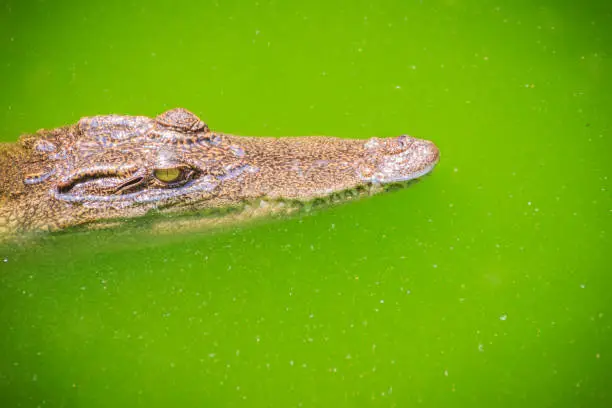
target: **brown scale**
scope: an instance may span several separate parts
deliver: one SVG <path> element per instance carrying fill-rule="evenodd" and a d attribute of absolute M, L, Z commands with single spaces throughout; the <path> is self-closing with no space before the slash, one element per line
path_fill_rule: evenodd
<path fill-rule="evenodd" d="M 0 144 L 0 240 L 24 231 L 55 230 L 81 224 L 139 217 L 152 210 L 170 213 L 240 207 L 255 209 L 244 213 L 250 216 L 260 216 L 286 207 L 282 205 L 257 205 L 258 202 L 307 202 L 330 196 L 343 197 L 344 190 L 379 191 L 378 186 L 413 179 L 430 171 L 438 160 L 438 150 L 432 142 L 405 136 L 364 140 L 327 137 L 244 137 L 214 132 L 193 113 L 181 108 L 165 112 L 153 119 L 142 116 L 109 115 L 82 118 L 76 125 L 41 131 L 21 137 L 17 144 Z M 226 220 L 237 221 L 241 218 L 233 215 Z"/>

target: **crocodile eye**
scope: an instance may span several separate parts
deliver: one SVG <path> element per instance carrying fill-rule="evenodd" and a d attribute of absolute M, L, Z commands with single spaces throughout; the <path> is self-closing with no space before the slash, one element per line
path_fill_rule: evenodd
<path fill-rule="evenodd" d="M 165 169 L 158 169 L 154 170 L 154 177 L 161 181 L 165 183 L 170 183 L 175 182 L 181 179 L 183 173 L 182 169 L 178 168 L 169 168 Z"/>

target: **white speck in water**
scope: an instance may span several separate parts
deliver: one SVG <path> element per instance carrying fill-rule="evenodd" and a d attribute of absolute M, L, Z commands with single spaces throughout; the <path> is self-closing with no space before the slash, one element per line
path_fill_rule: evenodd
<path fill-rule="evenodd" d="M 448 370 L 445 370 L 444 372 L 444 376 L 448 377 L 449 373 L 448 374 Z"/>
<path fill-rule="evenodd" d="M 255 337 L 257 343 L 261 342 L 260 341 L 260 337 L 261 336 L 257 335 L 256 338 Z"/>
<path fill-rule="evenodd" d="M 3 262 L 7 263 L 8 262 L 8 258 L 4 258 L 3 261 Z"/>
<path fill-rule="evenodd" d="M 580 284 L 580 288 L 583 289 L 587 288 L 586 287 L 586 285 L 584 284 Z"/>
<path fill-rule="evenodd" d="M 478 349 L 480 352 L 484 352 L 484 346 L 481 342 L 479 345 L 478 343 Z"/>
<path fill-rule="evenodd" d="M 499 319 L 503 321 L 507 320 L 507 314 L 504 314 L 500 315 Z"/>
<path fill-rule="evenodd" d="M 439 266 L 437 264 L 433 264 L 433 268 L 437 268 Z"/>
<path fill-rule="evenodd" d="M 294 366 L 294 361 L 292 360 L 289 361 L 290 366 Z"/>
<path fill-rule="evenodd" d="M 382 304 L 384 304 L 384 299 L 381 299 L 380 302 Z"/>
<path fill-rule="evenodd" d="M 409 295 L 407 294 L 411 294 L 411 290 L 407 289 L 409 290 L 406 290 L 406 294 Z"/>
<path fill-rule="evenodd" d="M 396 85 L 395 88 L 396 89 L 401 89 L 401 86 L 400 85 Z"/>

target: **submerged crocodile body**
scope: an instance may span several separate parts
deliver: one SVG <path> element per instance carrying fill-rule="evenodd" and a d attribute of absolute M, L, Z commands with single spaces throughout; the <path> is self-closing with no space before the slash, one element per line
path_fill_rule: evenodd
<path fill-rule="evenodd" d="M 386 184 L 408 181 L 428 173 L 438 161 L 438 150 L 432 142 L 405 136 L 362 140 L 327 137 L 244 137 L 214 132 L 191 112 L 181 108 L 168 111 L 156 117 L 108 115 L 82 118 L 77 124 L 52 130 L 42 130 L 33 135 L 23 135 L 17 144 L 0 145 L 0 236 L 13 235 L 24 231 L 55 230 L 81 224 L 142 216 L 152 211 L 180 213 L 208 209 L 235 207 L 256 203 L 262 208 L 272 203 L 306 202 L 344 192 L 373 193 Z"/>

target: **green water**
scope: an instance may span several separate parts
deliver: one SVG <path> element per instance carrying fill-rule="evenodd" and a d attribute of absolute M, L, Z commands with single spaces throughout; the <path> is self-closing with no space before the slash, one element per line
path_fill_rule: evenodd
<path fill-rule="evenodd" d="M 0 131 L 3 141 L 14 141 L 22 133 L 74 123 L 82 116 L 115 113 L 155 115 L 177 105 L 192 110 L 216 130 L 245 135 L 330 135 L 361 138 L 407 134 L 436 141 L 443 158 L 433 174 L 410 188 L 307 215 L 217 231 L 158 236 L 142 224 L 118 230 L 51 235 L 28 247 L 11 246 L 0 249 L 0 398 L 4 407 L 176 407 L 455 406 L 603 407 L 612 405 L 611 200 L 612 108 L 612 7 L 608 1 L 307 1 L 228 1 L 189 3 L 178 1 L 31 2 L 4 0 L 0 10 Z"/>

